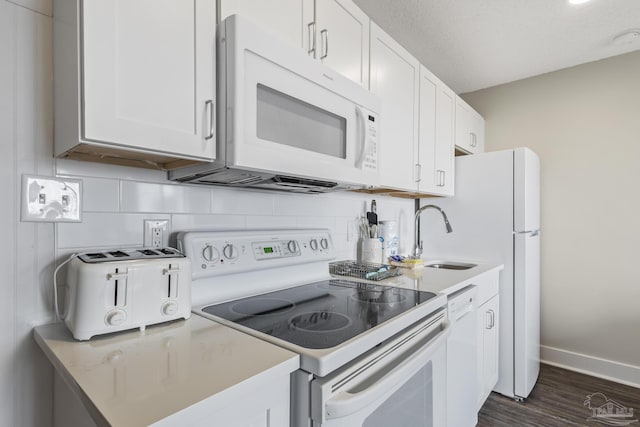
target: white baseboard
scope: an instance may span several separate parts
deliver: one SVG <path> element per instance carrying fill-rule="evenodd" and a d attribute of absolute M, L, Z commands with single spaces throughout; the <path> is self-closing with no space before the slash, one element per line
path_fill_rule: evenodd
<path fill-rule="evenodd" d="M 640 367 L 621 363 L 613 361 L 546 346 L 541 346 L 541 362 L 551 365 L 582 373 L 638 388 L 640 388 Z"/>

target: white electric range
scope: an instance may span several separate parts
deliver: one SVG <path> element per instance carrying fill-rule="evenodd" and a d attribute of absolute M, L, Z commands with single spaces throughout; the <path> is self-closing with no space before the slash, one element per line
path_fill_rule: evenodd
<path fill-rule="evenodd" d="M 178 248 L 190 258 L 192 266 L 192 306 L 195 313 L 293 351 L 300 355 L 301 369 L 292 375 L 292 426 L 329 426 L 444 425 L 446 408 L 444 398 L 446 362 L 445 344 L 449 331 L 445 296 L 416 290 L 399 288 L 376 283 L 330 277 L 327 262 L 335 257 L 330 231 L 322 229 L 291 229 L 287 230 L 196 231 L 179 233 Z"/>

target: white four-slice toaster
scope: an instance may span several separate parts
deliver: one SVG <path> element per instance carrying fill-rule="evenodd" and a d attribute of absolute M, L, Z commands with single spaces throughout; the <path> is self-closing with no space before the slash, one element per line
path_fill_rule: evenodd
<path fill-rule="evenodd" d="M 70 262 L 67 276 L 68 288 L 66 298 L 64 321 L 77 340 L 86 340 L 96 335 L 136 328 L 143 330 L 149 325 L 182 318 L 189 319 L 191 311 L 191 269 L 189 259 L 174 248 L 126 249 L 99 252 L 90 252 L 80 254 Z"/>

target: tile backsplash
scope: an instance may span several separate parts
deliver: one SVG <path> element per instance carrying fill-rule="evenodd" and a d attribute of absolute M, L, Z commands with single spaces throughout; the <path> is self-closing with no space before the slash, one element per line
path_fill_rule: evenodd
<path fill-rule="evenodd" d="M 143 220 L 148 219 L 169 219 L 170 244 L 175 244 L 175 234 L 180 231 L 199 229 L 259 229 L 296 227 L 305 228 L 326 228 L 331 231 L 338 259 L 354 258 L 356 254 L 357 230 L 357 219 L 369 209 L 371 199 L 376 198 L 380 220 L 393 219 L 399 222 L 401 252 L 409 252 L 412 244 L 414 201 L 410 200 L 346 192 L 310 195 L 171 183 L 163 172 L 57 159 L 56 174 L 83 179 L 83 222 L 57 224 L 56 248 L 59 258 L 71 252 L 99 248 L 134 247 L 143 245 Z"/>

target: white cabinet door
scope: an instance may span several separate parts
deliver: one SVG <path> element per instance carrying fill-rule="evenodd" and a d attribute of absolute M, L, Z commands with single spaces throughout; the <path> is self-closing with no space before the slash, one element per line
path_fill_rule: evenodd
<path fill-rule="evenodd" d="M 440 195 L 453 195 L 454 189 L 454 143 L 453 139 L 454 125 L 454 100 L 455 94 L 440 80 L 423 66 L 421 66 L 420 83 L 420 94 L 419 161 L 421 174 L 419 184 L 419 192 Z"/>
<path fill-rule="evenodd" d="M 488 397 L 498 380 L 499 370 L 499 295 L 495 295 L 478 309 L 477 316 L 479 354 L 478 361 L 478 411 Z"/>
<path fill-rule="evenodd" d="M 370 90 L 382 99 L 379 142 L 380 162 L 380 187 L 410 191 L 416 191 L 419 171 L 417 165 L 419 89 L 420 63 L 387 34 L 371 22 Z"/>
<path fill-rule="evenodd" d="M 316 46 L 315 57 L 344 76 L 366 87 L 369 87 L 369 30 L 370 18 L 350 0 L 316 0 Z"/>
<path fill-rule="evenodd" d="M 257 25 L 279 36 L 295 46 L 309 50 L 312 46 L 313 38 L 314 0 L 220 0 L 220 19 L 223 20 L 229 16 L 235 14 L 241 15 L 252 21 Z"/>
<path fill-rule="evenodd" d="M 455 93 L 445 85 L 441 84 L 438 89 L 436 107 L 436 143 L 435 164 L 438 194 L 452 196 L 454 193 L 454 161 L 455 103 Z"/>
<path fill-rule="evenodd" d="M 212 160 L 215 154 L 214 104 L 215 100 L 215 0 L 197 0 L 190 2 L 179 0 L 93 0 L 83 2 L 82 13 L 83 79 L 83 139 L 120 146 Z"/>
<path fill-rule="evenodd" d="M 436 120 L 437 102 L 440 80 L 423 66 L 420 66 L 420 80 L 419 129 L 419 156 L 420 172 L 418 188 L 422 192 L 431 192 L 436 191 L 438 182 L 439 175 L 436 171 Z"/>
<path fill-rule="evenodd" d="M 484 151 L 484 118 L 478 113 L 461 98 L 456 95 L 455 110 L 455 144 L 457 149 L 466 154 L 474 154 Z"/>
<path fill-rule="evenodd" d="M 480 153 L 485 151 L 484 145 L 485 137 L 485 120 L 479 113 L 472 109 L 471 112 L 471 128 L 473 148 L 473 153 Z"/>

